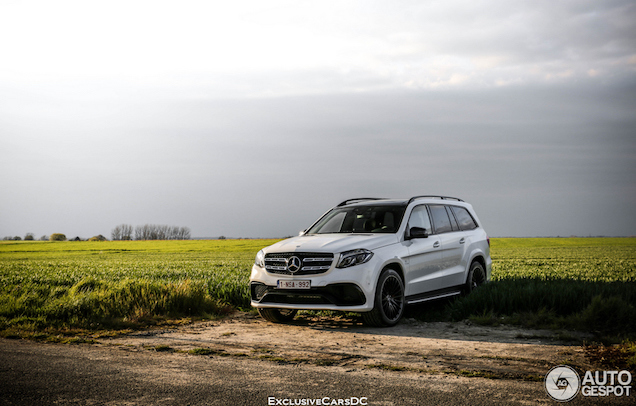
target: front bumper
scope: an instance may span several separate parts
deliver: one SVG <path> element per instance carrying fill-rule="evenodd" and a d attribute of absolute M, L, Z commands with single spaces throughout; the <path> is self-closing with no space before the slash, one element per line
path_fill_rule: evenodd
<path fill-rule="evenodd" d="M 364 293 L 356 284 L 350 283 L 339 283 L 328 285 L 324 287 L 314 287 L 310 289 L 281 289 L 258 282 L 252 282 L 250 286 L 252 305 L 259 307 L 264 307 L 268 305 L 275 305 L 275 307 L 280 307 L 280 305 L 309 305 L 347 307 L 364 305 L 366 301 Z"/>
<path fill-rule="evenodd" d="M 325 273 L 318 275 L 306 275 L 294 277 L 269 273 L 254 264 L 250 281 L 251 306 L 259 308 L 276 308 L 314 310 L 329 310 L 359 312 L 371 311 L 373 307 L 374 277 L 367 267 L 362 266 L 358 268 L 345 271 L 332 269 Z M 311 280 L 311 289 L 279 289 L 276 283 L 280 280 Z"/>

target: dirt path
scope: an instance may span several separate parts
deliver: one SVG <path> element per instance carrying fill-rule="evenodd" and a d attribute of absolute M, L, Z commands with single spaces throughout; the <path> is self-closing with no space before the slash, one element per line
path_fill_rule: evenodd
<path fill-rule="evenodd" d="M 150 330 L 114 338 L 100 338 L 90 345 L 45 344 L 18 340 L 0 340 L 0 404 L 146 404 L 269 405 L 273 396 L 279 399 L 347 399 L 352 396 L 364 397 L 368 405 L 469 404 L 491 406 L 495 404 L 555 404 L 546 394 L 542 379 L 551 368 L 561 364 L 575 365 L 582 369 L 591 369 L 581 347 L 552 340 L 554 332 L 521 330 L 509 327 L 490 328 L 460 323 L 424 323 L 406 319 L 396 327 L 383 329 L 365 327 L 355 319 L 300 316 L 291 324 L 282 325 L 269 323 L 251 314 L 239 313 L 224 320 L 197 323 L 176 328 Z M 634 399 L 585 399 L 580 397 L 570 404 L 629 404 Z"/>
<path fill-rule="evenodd" d="M 350 370 L 361 370 L 373 368 L 434 374 L 448 374 L 534 381 L 541 381 L 549 369 L 557 365 L 566 363 L 584 368 L 589 367 L 581 347 L 570 345 L 554 340 L 552 331 L 531 331 L 508 327 L 484 327 L 462 323 L 425 323 L 407 319 L 395 327 L 383 329 L 366 327 L 355 319 L 298 316 L 292 324 L 275 324 L 264 321 L 258 316 L 242 313 L 222 321 L 199 323 L 175 329 L 147 331 L 113 339 L 100 340 L 103 344 L 125 346 L 130 349 L 148 349 L 192 351 L 204 354 L 255 358 L 290 364 L 309 364 L 341 367 Z"/>

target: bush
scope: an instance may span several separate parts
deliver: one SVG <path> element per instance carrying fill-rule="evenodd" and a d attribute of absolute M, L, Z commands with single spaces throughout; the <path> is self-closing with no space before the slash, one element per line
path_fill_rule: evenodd
<path fill-rule="evenodd" d="M 532 328 L 553 328 L 557 326 L 591 332 L 608 337 L 633 336 L 636 332 L 636 291 L 634 282 L 615 281 L 611 282 L 563 279 L 519 278 L 510 278 L 493 281 L 481 287 L 469 295 L 454 301 L 447 307 L 451 318 L 458 321 L 468 318 L 476 322 L 493 320 L 522 325 Z"/>
<path fill-rule="evenodd" d="M 49 238 L 50 241 L 66 241 L 67 239 L 67 238 L 64 234 L 58 233 L 53 233 L 55 234 L 51 234 L 51 235 Z"/>
<path fill-rule="evenodd" d="M 636 309 L 630 303 L 617 296 L 604 297 L 599 295 L 594 297 L 588 307 L 581 313 L 582 322 L 588 331 L 597 331 L 604 334 L 616 335 L 626 331 L 632 332 L 636 325 Z"/>
<path fill-rule="evenodd" d="M 43 328 L 48 325 L 62 327 L 88 327 L 101 325 L 116 326 L 122 323 L 152 322 L 165 317 L 179 318 L 189 316 L 199 316 L 227 314 L 231 310 L 230 306 L 219 299 L 207 287 L 205 281 L 183 280 L 166 283 L 162 281 L 136 280 L 107 281 L 91 277 L 87 277 L 70 286 L 50 286 L 33 283 L 24 284 L 10 292 L 0 292 L 0 320 L 11 325 L 24 325 L 39 317 L 40 322 L 37 328 Z"/>

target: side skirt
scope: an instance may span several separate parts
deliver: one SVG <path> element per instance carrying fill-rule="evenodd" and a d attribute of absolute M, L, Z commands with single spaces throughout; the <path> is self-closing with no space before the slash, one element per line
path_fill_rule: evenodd
<path fill-rule="evenodd" d="M 421 294 L 407 296 L 406 299 L 407 304 L 413 304 L 453 296 L 460 295 L 462 292 L 463 285 L 451 287 L 430 292 L 421 293 Z"/>

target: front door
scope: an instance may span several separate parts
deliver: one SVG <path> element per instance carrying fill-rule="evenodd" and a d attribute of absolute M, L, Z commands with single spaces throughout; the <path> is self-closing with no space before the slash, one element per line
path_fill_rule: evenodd
<path fill-rule="evenodd" d="M 442 243 L 439 235 L 431 234 L 433 232 L 426 204 L 414 208 L 409 219 L 408 228 L 415 227 L 424 228 L 430 235 L 426 238 L 407 239 L 404 243 L 408 248 L 406 284 L 405 295 L 408 296 L 434 291 L 443 288 L 440 278 L 443 273 L 443 266 Z"/>

